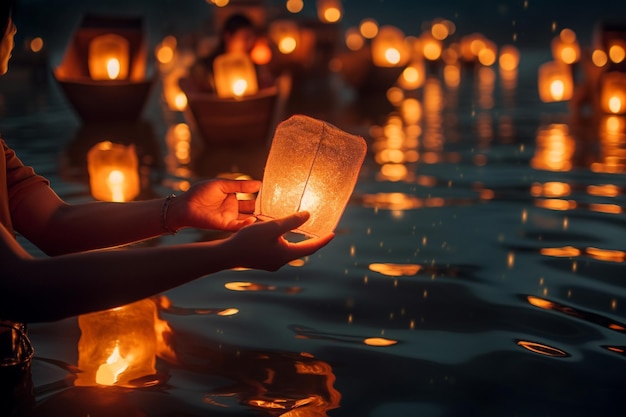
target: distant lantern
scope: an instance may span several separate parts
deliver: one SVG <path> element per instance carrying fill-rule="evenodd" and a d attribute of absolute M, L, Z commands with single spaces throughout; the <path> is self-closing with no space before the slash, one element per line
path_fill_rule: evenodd
<path fill-rule="evenodd" d="M 571 29 L 563 29 L 559 36 L 554 37 L 551 43 L 551 47 L 553 59 L 567 64 L 572 64 L 579 61 L 581 52 L 580 51 L 580 47 L 575 34 Z"/>
<path fill-rule="evenodd" d="M 124 80 L 128 78 L 129 70 L 129 44 L 128 40 L 120 35 L 110 33 L 94 37 L 89 45 L 88 65 L 90 77 L 95 80 Z"/>
<path fill-rule="evenodd" d="M 573 92 L 573 79 L 570 67 L 557 61 L 551 61 L 540 65 L 538 72 L 538 88 L 541 101 L 545 102 L 566 101 L 572 98 Z"/>
<path fill-rule="evenodd" d="M 228 53 L 217 56 L 215 60 L 213 66 L 217 95 L 222 98 L 238 98 L 243 96 L 256 94 L 258 90 L 258 84 L 256 72 L 254 65 L 250 57 L 245 54 L 235 53 Z"/>
<path fill-rule="evenodd" d="M 500 50 L 498 61 L 501 71 L 514 71 L 518 69 L 520 58 L 520 54 L 518 48 L 512 45 L 504 45 Z"/>
<path fill-rule="evenodd" d="M 158 344 L 155 326 L 157 316 L 155 303 L 150 298 L 127 305 L 104 311 L 82 315 L 78 317 L 78 323 L 81 333 L 78 345 L 78 366 L 80 370 L 75 381 L 75 386 L 123 386 L 130 387 L 134 386 L 131 381 L 157 373 L 155 368 Z"/>
<path fill-rule="evenodd" d="M 269 37 L 281 53 L 287 55 L 295 51 L 300 42 L 300 29 L 298 25 L 295 21 L 286 19 L 280 19 L 272 22 L 269 28 Z"/>
<path fill-rule="evenodd" d="M 375 66 L 384 67 L 396 67 L 405 65 L 410 55 L 409 46 L 405 39 L 404 33 L 396 27 L 389 25 L 381 27 L 377 35 L 372 41 L 372 59 Z"/>
<path fill-rule="evenodd" d="M 317 0 L 317 9 L 318 17 L 321 22 L 328 23 L 335 23 L 341 20 L 343 11 L 341 0 Z"/>
<path fill-rule="evenodd" d="M 398 85 L 402 88 L 406 90 L 413 90 L 418 88 L 422 86 L 426 78 L 426 73 L 425 64 L 423 59 L 414 59 L 403 71 L 398 80 Z"/>
<path fill-rule="evenodd" d="M 626 114 L 626 73 L 618 71 L 613 71 L 602 74 L 601 82 L 600 103 L 603 113 L 610 114 L 614 114 L 619 115 Z"/>
<path fill-rule="evenodd" d="M 259 219 L 276 219 L 300 211 L 308 211 L 312 217 L 296 231 L 309 236 L 322 236 L 334 231 L 353 191 L 367 149 L 365 141 L 362 137 L 347 133 L 328 123 L 303 115 L 294 115 L 285 121 L 281 122 L 277 128 L 273 139 L 264 171 L 262 188 L 257 198 L 255 213 Z"/>
<path fill-rule="evenodd" d="M 133 200 L 139 193 L 138 160 L 134 145 L 127 146 L 120 144 L 115 144 L 109 141 L 104 141 L 95 145 L 88 151 L 87 159 L 91 193 L 96 200 L 120 202 Z"/>

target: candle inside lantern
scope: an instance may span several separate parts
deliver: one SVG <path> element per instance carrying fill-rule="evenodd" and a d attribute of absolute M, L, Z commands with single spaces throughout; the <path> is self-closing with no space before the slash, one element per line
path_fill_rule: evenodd
<path fill-rule="evenodd" d="M 119 353 L 119 341 L 116 341 L 115 348 L 104 364 L 100 365 L 96 373 L 95 380 L 97 384 L 110 386 L 118 382 L 120 374 L 124 372 L 128 368 L 129 364 Z"/>
<path fill-rule="evenodd" d="M 258 90 L 258 85 L 256 72 L 251 58 L 244 54 L 229 53 L 218 56 L 214 62 L 214 71 L 216 91 L 218 96 L 223 98 L 234 97 L 241 97 L 245 95 L 254 95 Z"/>
<path fill-rule="evenodd" d="M 355 185 L 366 151 L 366 145 L 363 138 L 349 134 L 328 123 L 304 115 L 294 115 L 279 125 L 274 136 L 264 171 L 263 184 L 256 201 L 255 215 L 261 219 L 270 219 L 284 217 L 298 211 L 308 211 L 312 217 L 296 231 L 309 236 L 322 236 L 333 231 L 337 225 Z"/>
<path fill-rule="evenodd" d="M 393 26 L 388 25 L 381 27 L 377 35 L 372 41 L 372 58 L 374 65 L 381 67 L 394 67 L 404 65 L 407 61 L 410 54 L 408 45 L 405 39 L 404 34 L 401 30 Z"/>
<path fill-rule="evenodd" d="M 124 79 L 128 78 L 129 66 L 129 43 L 127 39 L 117 34 L 105 34 L 93 38 L 89 45 L 89 56 L 88 60 L 89 72 L 92 79 L 97 80 L 109 80 Z"/>
<path fill-rule="evenodd" d="M 133 145 L 127 146 L 119 144 L 114 144 L 109 141 L 104 141 L 93 146 L 89 151 L 87 155 L 88 168 L 90 180 L 91 193 L 94 198 L 99 200 L 120 202 L 134 199 L 139 193 L 138 159 Z"/>
<path fill-rule="evenodd" d="M 602 110 L 608 114 L 626 114 L 626 74 L 618 71 L 612 71 L 603 74 L 601 80 L 601 94 L 600 98 Z"/>
<path fill-rule="evenodd" d="M 545 102 L 565 101 L 571 99 L 573 92 L 573 79 L 571 70 L 568 66 L 556 61 L 552 61 L 543 64 L 539 67 L 538 76 L 538 86 L 540 99 Z"/>

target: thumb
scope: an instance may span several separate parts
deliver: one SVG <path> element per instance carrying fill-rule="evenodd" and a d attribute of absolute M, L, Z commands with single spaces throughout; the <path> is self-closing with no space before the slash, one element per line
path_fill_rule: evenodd
<path fill-rule="evenodd" d="M 310 213 L 306 211 L 301 211 L 277 220 L 279 226 L 280 234 L 283 234 L 297 228 L 305 223 L 310 217 Z"/>

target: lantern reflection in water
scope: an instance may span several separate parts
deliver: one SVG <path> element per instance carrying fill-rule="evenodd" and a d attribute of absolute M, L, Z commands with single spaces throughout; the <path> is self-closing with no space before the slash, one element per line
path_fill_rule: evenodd
<path fill-rule="evenodd" d="M 298 231 L 311 236 L 322 236 L 333 231 L 337 225 L 355 185 L 366 151 L 366 144 L 363 138 L 342 131 L 336 127 L 325 122 L 301 115 L 295 115 L 280 124 L 276 130 L 269 153 L 263 176 L 263 184 L 256 201 L 255 214 L 261 219 L 279 218 L 303 210 L 309 211 L 312 216 Z"/>
<path fill-rule="evenodd" d="M 140 187 L 139 183 L 138 160 L 134 145 L 127 146 L 120 144 L 115 144 L 109 141 L 104 141 L 93 146 L 87 153 L 87 159 L 91 192 L 92 196 L 98 200 L 120 202 L 133 200 L 139 193 Z"/>
<path fill-rule="evenodd" d="M 616 173 L 621 173 L 626 172 L 626 116 L 606 116 L 602 118 L 599 124 L 599 135 L 600 143 L 598 160 L 591 164 L 591 170 L 595 172 Z"/>
<path fill-rule="evenodd" d="M 535 153 L 531 161 L 531 166 L 536 169 L 552 171 L 568 171 L 572 169 L 572 160 L 575 150 L 575 142 L 573 138 L 569 133 L 568 125 L 562 124 L 551 124 L 539 128 L 536 139 L 536 148 Z"/>

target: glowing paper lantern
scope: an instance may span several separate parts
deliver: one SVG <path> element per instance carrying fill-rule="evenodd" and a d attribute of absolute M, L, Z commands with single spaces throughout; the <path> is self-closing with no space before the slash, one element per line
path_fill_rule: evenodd
<path fill-rule="evenodd" d="M 89 49 L 88 62 L 90 77 L 95 80 L 113 80 L 118 79 L 123 80 L 128 78 L 129 66 L 129 44 L 128 40 L 121 36 L 114 34 L 105 34 L 96 37 L 90 42 Z"/>
<path fill-rule="evenodd" d="M 245 95 L 253 95 L 257 93 L 258 89 L 258 84 L 256 72 L 251 58 L 244 54 L 234 53 L 228 53 L 216 57 L 213 66 L 217 95 L 222 98 L 235 97 L 241 97 Z"/>
<path fill-rule="evenodd" d="M 603 74 L 601 80 L 601 91 L 600 102 L 603 112 L 609 114 L 626 114 L 626 73 L 616 71 L 612 71 Z"/>
<path fill-rule="evenodd" d="M 393 26 L 387 25 L 381 27 L 377 35 L 372 41 L 372 59 L 375 66 L 384 67 L 396 67 L 404 65 L 408 60 L 410 53 L 410 49 L 401 30 Z"/>
<path fill-rule="evenodd" d="M 127 146 L 119 144 L 114 144 L 109 141 L 104 141 L 93 146 L 89 151 L 87 155 L 88 169 L 92 196 L 96 199 L 104 201 L 114 201 L 119 202 L 133 200 L 139 193 L 138 158 L 133 145 Z"/>
<path fill-rule="evenodd" d="M 78 366 L 81 371 L 77 375 L 75 386 L 91 386 L 95 385 L 114 386 L 134 386 L 131 381 L 157 373 L 155 367 L 158 344 L 155 327 L 156 319 L 156 304 L 151 300 L 147 299 L 124 306 L 104 311 L 87 314 L 79 316 L 78 321 L 81 334 L 78 344 Z"/>
<path fill-rule="evenodd" d="M 279 20 L 276 20 L 271 23 L 269 29 L 269 37 L 276 45 L 279 51 L 283 54 L 290 54 L 296 49 L 300 42 L 300 29 L 296 22 L 292 20 L 283 19 Z"/>
<path fill-rule="evenodd" d="M 553 38 L 551 45 L 552 56 L 555 61 L 559 61 L 566 64 L 572 64 L 579 61 L 580 57 L 580 48 L 574 32 L 570 29 L 563 29 L 557 37 Z"/>
<path fill-rule="evenodd" d="M 541 101 L 546 102 L 565 101 L 571 99 L 573 92 L 573 79 L 570 67 L 554 60 L 543 64 L 539 67 L 538 74 L 538 84 L 539 94 Z"/>
<path fill-rule="evenodd" d="M 269 153 L 264 172 L 262 188 L 257 198 L 255 213 L 259 219 L 271 219 L 283 217 L 298 211 L 308 211 L 312 216 L 297 231 L 309 236 L 322 236 L 333 231 L 336 227 L 354 188 L 366 151 L 366 144 L 363 138 L 349 134 L 328 123 L 302 115 L 295 115 L 280 124 L 276 130 Z"/>
<path fill-rule="evenodd" d="M 321 22 L 328 23 L 335 23 L 342 19 L 341 18 L 343 13 L 343 8 L 340 0 L 317 0 L 317 9 L 318 17 Z"/>

